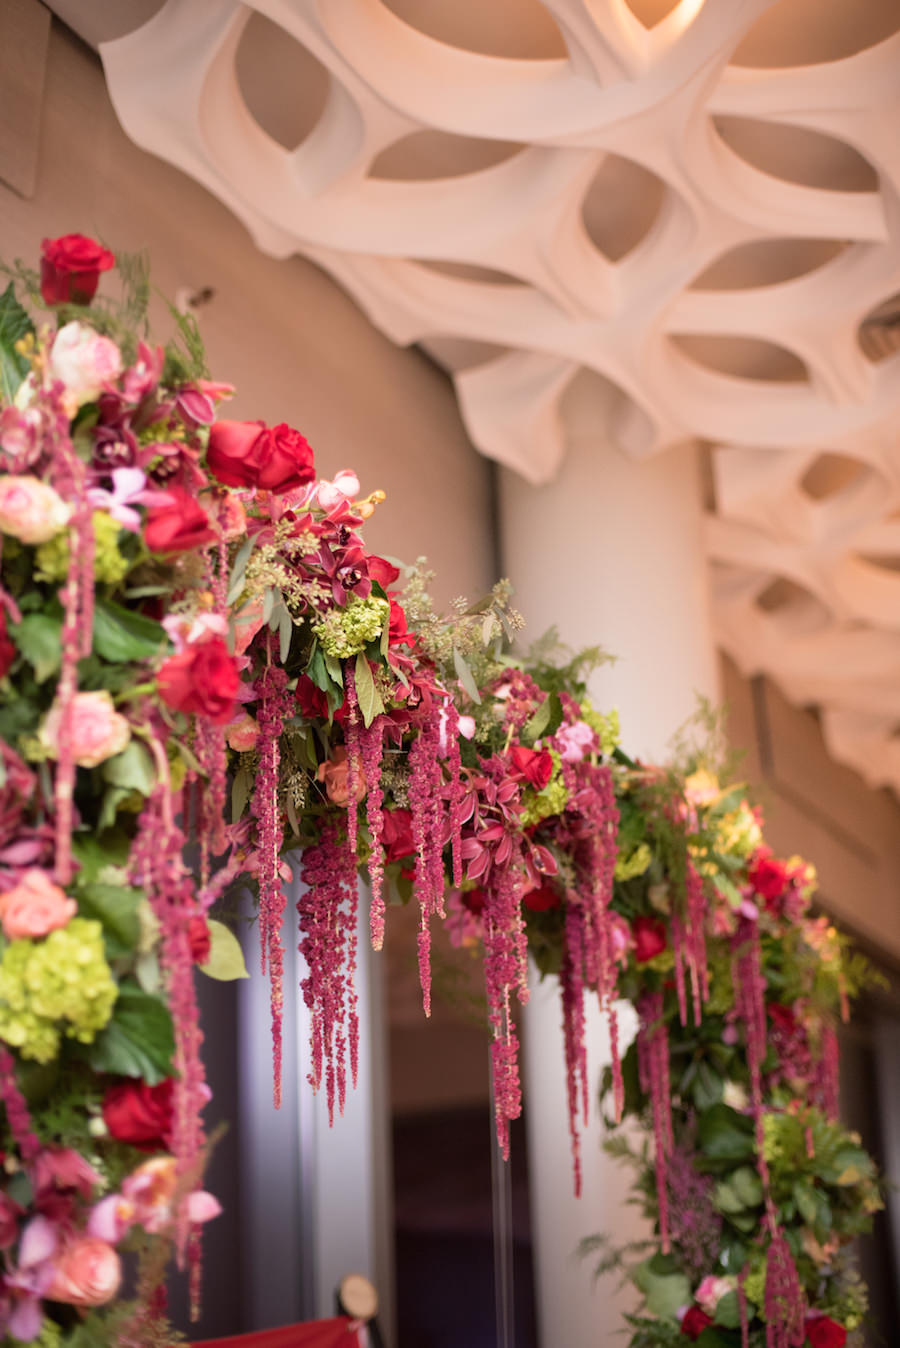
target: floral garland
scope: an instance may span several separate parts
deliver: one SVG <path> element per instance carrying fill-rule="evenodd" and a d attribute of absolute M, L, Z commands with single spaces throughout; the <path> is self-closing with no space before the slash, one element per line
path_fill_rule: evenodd
<path fill-rule="evenodd" d="M 482 945 L 499 1143 L 521 1108 L 516 1003 L 527 1001 L 527 955 L 560 978 L 575 1186 L 580 1187 L 579 1132 L 591 1094 L 584 1045 L 585 998 L 596 994 L 612 1021 L 611 1107 L 651 1121 L 654 1183 L 640 1180 L 661 1246 L 634 1271 L 648 1312 L 634 1321 L 634 1348 L 700 1338 L 706 1345 L 839 1348 L 822 1330 L 853 1325 L 863 1294 L 843 1270 L 838 1248 L 878 1202 L 869 1159 L 837 1125 L 834 1019 L 856 976 L 830 929 L 807 915 L 809 870 L 769 859 L 743 793 L 634 765 L 618 747 L 618 722 L 591 707 L 584 683 L 591 656 L 564 664 L 549 650 L 522 665 L 504 652 L 519 624 L 506 587 L 444 621 L 431 610 L 420 569 L 407 573 L 365 549 L 360 530 L 383 496 L 364 497 L 352 471 L 318 482 L 308 442 L 293 428 L 219 419 L 216 406 L 233 390 L 209 380 L 194 325 L 183 317 L 168 348 L 151 345 L 145 330 L 147 279 L 140 265 L 78 235 L 44 242 L 40 279 L 19 264 L 0 300 L 0 753 L 0 1072 L 7 1181 L 0 1199 L 0 1329 L 15 1340 L 78 1346 L 80 1332 L 120 1345 L 170 1343 L 160 1286 L 170 1244 L 198 1292 L 200 1227 L 219 1207 L 200 1186 L 207 1145 L 201 1122 L 206 1099 L 193 970 L 219 977 L 244 976 L 238 941 L 209 911 L 237 878 L 257 890 L 261 966 L 270 981 L 275 1105 L 280 1101 L 286 850 L 302 852 L 297 938 L 308 969 L 301 988 L 312 1019 L 311 1082 L 339 1112 L 357 1072 L 358 1012 L 354 987 L 357 871 L 369 877 L 372 946 L 382 947 L 387 903 L 417 901 L 423 1004 L 430 1011 L 430 925 L 446 920 L 459 943 Z M 640 1010 L 639 1040 L 618 1060 L 615 1002 L 624 995 Z M 142 1255 L 137 1301 L 117 1303 L 122 1247 Z M 118 265 L 123 299 L 95 298 L 99 274 Z M 16 293 L 54 310 L 56 326 L 36 329 Z M 708 1225 L 694 1230 L 684 1213 L 704 1211 Z"/>

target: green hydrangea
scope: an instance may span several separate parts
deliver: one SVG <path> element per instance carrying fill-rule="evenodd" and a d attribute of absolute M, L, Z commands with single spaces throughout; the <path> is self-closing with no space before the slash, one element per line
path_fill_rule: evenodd
<path fill-rule="evenodd" d="M 765 1304 L 765 1290 L 766 1268 L 765 1262 L 761 1261 L 756 1264 L 747 1275 L 744 1284 L 744 1290 L 748 1301 L 753 1306 L 759 1308 Z"/>
<path fill-rule="evenodd" d="M 57 1323 L 45 1317 L 43 1321 L 40 1333 L 34 1342 L 35 1348 L 59 1348 L 62 1343 L 62 1329 Z"/>
<path fill-rule="evenodd" d="M 652 859 L 652 852 L 650 847 L 646 842 L 642 842 L 627 855 L 619 855 L 615 865 L 615 879 L 623 882 L 644 874 L 650 866 Z"/>
<path fill-rule="evenodd" d="M 330 610 L 325 616 L 313 625 L 313 630 L 325 653 L 336 658 L 347 658 L 364 650 L 367 644 L 379 637 L 390 615 L 390 607 L 387 601 L 371 595 L 368 599 L 353 599 L 346 608 Z"/>
<path fill-rule="evenodd" d="M 539 792 L 529 789 L 523 790 L 522 801 L 524 807 L 521 819 L 522 827 L 530 827 L 551 816 L 562 814 L 568 802 L 569 794 L 560 772 L 561 756 L 556 750 L 550 750 L 554 763 L 554 773 L 546 787 Z"/>
<path fill-rule="evenodd" d="M 614 708 L 607 714 L 597 712 L 594 708 L 592 702 L 588 699 L 583 702 L 581 708 L 583 720 L 598 734 L 602 753 L 608 757 L 620 743 L 620 725 L 618 709 Z"/>
<path fill-rule="evenodd" d="M 95 545 L 94 572 L 97 582 L 113 585 L 121 581 L 128 572 L 130 564 L 120 551 L 118 545 L 121 529 L 118 523 L 105 511 L 95 511 L 92 518 Z M 59 583 L 66 579 L 69 565 L 69 547 L 68 534 L 64 531 L 38 546 L 36 553 L 36 579 L 46 582 Z"/>
<path fill-rule="evenodd" d="M 43 940 L 20 939 L 8 943 L 0 962 L 0 1038 L 19 1050 L 23 1057 L 48 1063 L 58 1054 L 61 1035 L 89 1044 L 110 1020 L 118 989 L 105 958 L 101 923 L 75 916 L 65 927 L 52 932 Z"/>

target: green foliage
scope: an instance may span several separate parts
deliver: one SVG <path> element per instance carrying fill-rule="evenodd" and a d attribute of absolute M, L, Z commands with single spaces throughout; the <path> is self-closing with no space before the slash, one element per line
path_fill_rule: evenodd
<path fill-rule="evenodd" d="M 16 345 L 34 333 L 34 329 L 27 312 L 17 300 L 11 280 L 0 297 L 0 399 L 11 402 L 22 381 L 29 373 L 30 365 L 26 357 L 16 349 Z"/>
<path fill-rule="evenodd" d="M 87 1059 L 94 1071 L 143 1078 L 150 1086 L 173 1074 L 172 1061 L 174 1050 L 174 1036 L 171 1016 L 167 1005 L 161 998 L 147 993 L 134 982 L 125 979 L 121 985 L 111 1021 L 95 1041 L 87 1055 Z"/>
<path fill-rule="evenodd" d="M 111 601 L 98 598 L 95 604 L 93 630 L 93 648 L 105 661 L 131 663 L 154 659 L 167 644 L 165 631 L 158 622 Z"/>

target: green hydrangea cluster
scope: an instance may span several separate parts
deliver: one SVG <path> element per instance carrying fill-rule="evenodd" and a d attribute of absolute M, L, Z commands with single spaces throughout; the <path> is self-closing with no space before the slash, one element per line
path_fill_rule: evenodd
<path fill-rule="evenodd" d="M 766 1264 L 764 1259 L 754 1263 L 744 1282 L 744 1290 L 748 1301 L 752 1306 L 759 1308 L 763 1306 L 765 1301 Z"/>
<path fill-rule="evenodd" d="M 615 879 L 623 882 L 644 874 L 650 866 L 653 854 L 648 843 L 642 842 L 626 855 L 618 855 L 615 866 Z"/>
<path fill-rule="evenodd" d="M 93 920 L 75 917 L 64 927 L 37 941 L 22 939 L 9 942 L 0 961 L 0 1037 L 26 1057 L 46 1064 L 58 1055 L 61 1034 L 89 1044 L 110 1019 L 118 987 L 106 962 L 101 924 Z"/>
<path fill-rule="evenodd" d="M 555 775 L 546 787 L 538 793 L 527 789 L 522 796 L 524 809 L 520 821 L 524 827 L 530 827 L 548 817 L 563 813 L 568 802 L 569 794 L 561 775 Z"/>
<path fill-rule="evenodd" d="M 129 570 L 130 563 L 119 550 L 118 543 L 121 531 L 120 525 L 105 511 L 95 511 L 92 518 L 95 546 L 94 570 L 97 581 L 107 584 L 115 584 L 122 580 Z M 67 577 L 69 562 L 69 549 L 68 534 L 64 531 L 38 546 L 36 553 L 36 576 L 38 580 L 53 583 L 61 583 Z"/>
<path fill-rule="evenodd" d="M 582 718 L 599 736 L 601 752 L 605 755 L 610 755 L 619 744 L 621 736 L 619 714 L 616 708 L 605 714 L 597 712 L 594 708 L 592 703 L 589 699 L 582 703 Z"/>
<path fill-rule="evenodd" d="M 364 599 L 353 599 L 346 608 L 330 610 L 325 616 L 313 625 L 313 630 L 325 653 L 336 658 L 346 658 L 364 650 L 367 644 L 379 637 L 390 616 L 390 607 L 388 601 L 374 596 Z"/>

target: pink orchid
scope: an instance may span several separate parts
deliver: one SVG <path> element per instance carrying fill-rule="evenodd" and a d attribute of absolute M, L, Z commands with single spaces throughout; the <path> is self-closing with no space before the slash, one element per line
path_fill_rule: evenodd
<path fill-rule="evenodd" d="M 132 532 L 139 532 L 142 517 L 133 506 L 156 504 L 165 494 L 146 489 L 146 476 L 139 467 L 116 467 L 111 472 L 113 484 L 112 491 L 97 487 L 89 489 L 88 497 L 93 508 L 104 510 L 124 528 Z"/>
<path fill-rule="evenodd" d="M 330 511 L 344 502 L 355 498 L 360 489 L 360 483 L 356 474 L 349 470 L 340 470 L 332 481 L 324 480 L 317 483 L 309 499 L 315 499 L 322 509 Z"/>
<path fill-rule="evenodd" d="M 198 645 L 215 637 L 224 638 L 228 632 L 228 621 L 223 615 L 211 613 L 200 613 L 192 619 L 181 615 L 172 614 L 162 620 L 162 625 L 174 646 L 176 654 L 180 654 L 189 646 Z"/>

